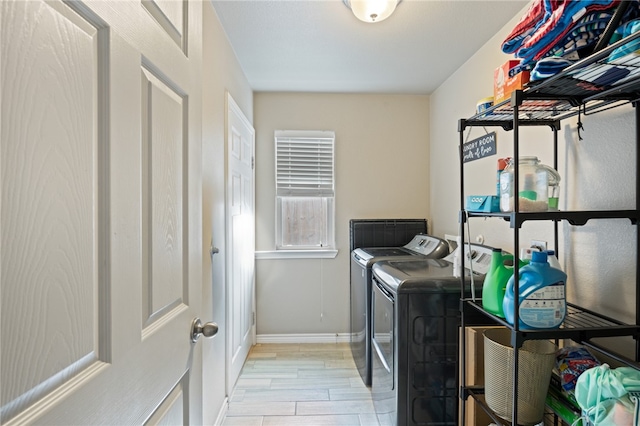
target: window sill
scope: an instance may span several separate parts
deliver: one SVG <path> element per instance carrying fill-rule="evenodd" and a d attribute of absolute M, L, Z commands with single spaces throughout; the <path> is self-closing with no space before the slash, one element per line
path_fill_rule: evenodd
<path fill-rule="evenodd" d="M 335 249 L 326 249 L 324 250 L 285 250 L 263 251 L 255 251 L 255 260 L 268 259 L 314 259 L 335 258 L 339 251 Z"/>

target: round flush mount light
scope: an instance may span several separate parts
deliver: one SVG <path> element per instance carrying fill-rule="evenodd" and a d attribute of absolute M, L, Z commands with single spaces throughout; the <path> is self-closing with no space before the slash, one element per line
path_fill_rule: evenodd
<path fill-rule="evenodd" d="M 395 10 L 397 5 L 402 0 L 343 0 L 343 3 L 350 8 L 356 17 L 363 22 L 372 23 L 380 22 L 389 17 Z"/>

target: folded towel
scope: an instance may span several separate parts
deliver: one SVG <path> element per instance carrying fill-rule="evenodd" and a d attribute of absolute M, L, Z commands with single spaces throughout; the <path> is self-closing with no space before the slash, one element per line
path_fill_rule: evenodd
<path fill-rule="evenodd" d="M 544 57 L 548 57 L 552 56 L 575 60 L 582 58 L 581 52 L 597 43 L 601 35 L 606 28 L 613 14 L 610 12 L 591 12 L 579 20 L 568 34 L 545 54 Z"/>
<path fill-rule="evenodd" d="M 566 68 L 574 63 L 574 61 L 562 58 L 556 57 L 547 57 L 549 58 L 544 58 L 537 62 L 530 75 L 530 81 L 536 81 L 548 78 L 560 72 Z"/>
<path fill-rule="evenodd" d="M 605 88 L 614 84 L 628 75 L 630 70 L 624 67 L 617 66 L 606 64 L 602 64 L 589 67 L 573 75 L 573 78 L 593 84 L 593 85 Z"/>
<path fill-rule="evenodd" d="M 631 41 L 616 49 L 610 54 L 608 60 L 609 64 L 602 64 L 591 66 L 584 70 L 576 70 L 572 77 L 579 80 L 591 83 L 594 87 L 598 86 L 604 88 L 612 86 L 626 80 L 632 75 L 638 74 L 638 63 L 640 59 L 637 52 L 640 48 L 640 40 L 636 39 Z M 574 62 L 566 57 L 551 57 L 541 58 L 536 64 L 531 72 L 530 81 L 536 81 L 548 78 L 560 72 Z M 640 19 L 636 19 L 619 26 L 612 37 L 611 41 L 615 42 L 634 33 L 640 31 Z M 588 25 L 583 25 L 581 29 L 575 28 L 571 35 L 583 38 L 587 36 L 586 43 L 591 43 L 591 31 L 583 32 Z M 581 44 L 574 37 L 572 43 Z M 601 17 L 607 14 L 597 14 Z M 559 49 L 553 49 L 557 53 Z M 635 54 L 631 58 L 630 54 Z"/>
<path fill-rule="evenodd" d="M 636 19 L 619 26 L 614 33 L 611 40 L 612 43 L 616 42 L 628 36 L 640 31 L 640 19 Z M 611 62 L 623 57 L 640 49 L 640 37 L 626 43 L 620 47 L 615 49 L 609 56 L 608 61 Z"/>
<path fill-rule="evenodd" d="M 555 10 L 547 21 L 542 25 L 529 37 L 524 41 L 521 48 L 516 52 L 516 56 L 522 59 L 523 64 L 540 59 L 559 42 L 566 36 L 582 17 L 591 12 L 610 9 L 618 4 L 620 0 L 571 0 L 563 3 Z"/>
<path fill-rule="evenodd" d="M 546 13 L 545 4 L 544 0 L 534 0 L 525 14 L 521 18 L 509 35 L 507 36 L 502 45 L 502 51 L 506 53 L 512 53 L 519 49 L 525 37 L 526 37 L 535 31 L 535 29 L 545 21 Z"/>
<path fill-rule="evenodd" d="M 525 70 L 531 71 L 531 82 L 550 77 L 565 69 L 569 65 L 591 52 L 591 47 L 598 42 L 612 17 L 615 9 L 621 0 L 533 0 L 530 7 L 503 44 L 503 49 L 515 49 L 515 55 L 521 62 L 509 72 L 510 77 Z M 574 77 L 594 87 L 612 85 L 628 79 L 630 74 L 640 73 L 635 66 L 630 70 L 618 66 L 599 67 L 586 74 L 576 70 Z M 640 4 L 640 0 L 632 0 L 622 19 L 623 24 L 616 31 L 611 39 L 611 43 L 640 30 Z M 608 59 L 619 66 L 619 58 L 634 53 L 635 61 L 640 60 L 640 38 L 615 50 Z"/>
<path fill-rule="evenodd" d="M 532 71 L 535 65 L 535 63 L 529 63 L 527 64 L 519 64 L 511 68 L 510 67 L 509 74 L 508 72 L 509 77 L 513 77 L 517 74 L 524 71 Z"/>

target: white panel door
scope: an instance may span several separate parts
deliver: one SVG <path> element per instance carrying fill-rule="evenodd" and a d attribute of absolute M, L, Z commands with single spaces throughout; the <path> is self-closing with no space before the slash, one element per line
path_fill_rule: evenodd
<path fill-rule="evenodd" d="M 0 138 L 0 220 L 1 401 L 0 424 L 185 424 L 201 422 L 201 346 L 190 341 L 190 325 L 200 311 L 201 291 L 200 36 L 200 2 L 111 1 L 3 0 L 0 5 L 0 77 L 1 105 Z"/>
<path fill-rule="evenodd" d="M 227 319 L 228 372 L 227 390 L 230 392 L 236 382 L 249 351 L 255 340 L 254 313 L 255 300 L 254 295 L 255 218 L 254 209 L 254 129 L 231 96 L 227 92 L 227 143 L 228 155 L 227 200 L 228 260 L 227 269 L 228 321 Z"/>

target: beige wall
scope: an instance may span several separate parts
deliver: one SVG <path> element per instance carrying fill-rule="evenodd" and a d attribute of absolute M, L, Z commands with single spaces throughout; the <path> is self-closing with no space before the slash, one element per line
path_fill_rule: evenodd
<path fill-rule="evenodd" d="M 213 339 L 200 339 L 204 352 L 203 385 L 205 389 L 204 395 L 208 397 L 204 405 L 204 424 L 213 424 L 223 405 L 226 395 L 225 382 L 226 320 L 225 297 L 225 162 L 225 93 L 228 91 L 251 122 L 253 118 L 253 93 L 223 30 L 211 2 L 205 1 L 203 5 L 203 112 L 202 151 L 203 159 L 203 286 L 206 293 L 204 300 L 213 301 L 212 305 L 203 306 L 202 321 L 215 321 L 219 326 L 219 332 Z M 220 253 L 211 259 L 209 255 L 209 247 L 211 243 L 220 249 Z"/>
<path fill-rule="evenodd" d="M 626 209 L 635 207 L 635 122 L 631 106 L 626 106 L 600 114 L 583 117 L 582 141 L 578 140 L 575 119 L 563 121 L 559 139 L 559 171 L 562 177 L 560 209 Z M 635 277 L 637 249 L 636 236 L 637 228 L 627 220 L 589 221 L 585 226 L 575 227 L 564 224 L 560 225 L 561 238 L 560 245 L 561 262 L 568 275 L 568 299 L 631 323 L 635 322 Z M 432 229 L 435 234 L 458 233 L 457 213 L 459 209 L 459 184 L 457 151 L 459 138 L 457 127 L 458 119 L 472 115 L 478 99 L 492 95 L 492 71 L 509 57 L 500 52 L 500 43 L 516 23 L 518 16 L 472 57 L 432 94 L 430 111 L 431 171 L 430 182 Z M 498 131 L 498 155 L 469 163 L 465 167 L 465 188 L 468 194 L 493 194 L 495 190 L 496 159 L 513 153 L 513 132 Z M 504 220 L 470 220 L 472 238 L 483 235 L 487 244 L 513 251 L 513 232 Z M 546 164 L 553 164 L 552 151 L 552 132 L 547 128 L 528 128 L 521 131 L 521 155 L 536 155 Z M 529 242 L 531 237 L 540 237 L 552 241 L 551 224 L 538 224 L 526 223 L 522 229 L 523 243 Z M 476 128 L 471 132 L 471 138 L 483 135 L 485 130 Z M 445 185 L 435 176 L 450 176 Z M 627 342 L 628 356 L 632 346 Z"/>
<path fill-rule="evenodd" d="M 332 94 L 293 93 L 256 93 L 254 99 L 256 141 L 256 250 L 270 251 L 275 249 L 274 130 L 331 130 L 336 132 L 336 241 L 339 252 L 336 259 L 260 259 L 256 261 L 257 322 L 258 339 L 267 335 L 314 335 L 347 333 L 349 326 L 349 220 L 355 218 L 426 218 L 429 211 L 429 98 L 424 96 Z"/>

